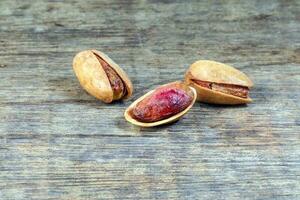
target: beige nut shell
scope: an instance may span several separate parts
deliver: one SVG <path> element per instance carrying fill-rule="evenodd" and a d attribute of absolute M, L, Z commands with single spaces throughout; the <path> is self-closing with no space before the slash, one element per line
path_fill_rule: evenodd
<path fill-rule="evenodd" d="M 230 105 L 243 104 L 252 102 L 251 98 L 243 98 L 213 90 L 195 84 L 192 80 L 198 80 L 216 83 L 237 85 L 246 87 L 250 88 L 253 86 L 253 82 L 242 72 L 228 65 L 221 63 L 213 61 L 207 60 L 199 60 L 192 64 L 185 74 L 185 80 L 187 84 L 195 88 L 197 92 L 197 100 L 203 102 L 211 103 L 216 104 L 223 104 Z"/>
<path fill-rule="evenodd" d="M 127 108 L 124 114 L 125 119 L 129 122 L 137 126 L 144 127 L 152 127 L 161 125 L 177 121 L 178 120 L 190 110 L 195 102 L 197 97 L 196 91 L 194 88 L 190 87 L 188 87 L 189 91 L 186 91 L 191 95 L 193 95 L 193 99 L 190 105 L 185 109 L 179 113 L 166 119 L 161 120 L 156 122 L 151 122 L 147 123 L 138 121 L 131 116 L 130 111 L 141 101 L 146 97 L 152 94 L 155 90 L 159 88 L 159 87 L 155 89 L 148 92 L 147 93 L 136 100 Z M 175 84 L 185 84 L 179 81 L 177 81 L 175 82 L 170 83 L 160 86 L 161 87 L 168 85 Z"/>
<path fill-rule="evenodd" d="M 111 59 L 107 55 L 102 52 L 95 50 L 88 50 L 77 53 L 73 60 L 73 68 L 76 75 L 82 87 L 90 94 L 98 99 L 103 101 L 109 103 L 113 101 L 113 90 L 106 74 L 95 54 L 96 54 L 108 63 L 116 72 L 122 80 L 126 88 L 127 92 L 123 98 L 127 98 L 131 96 L 133 91 L 133 87 L 131 82 L 126 73 Z"/>

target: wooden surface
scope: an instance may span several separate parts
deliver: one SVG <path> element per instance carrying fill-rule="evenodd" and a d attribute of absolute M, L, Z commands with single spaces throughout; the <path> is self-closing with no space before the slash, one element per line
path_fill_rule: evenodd
<path fill-rule="evenodd" d="M 64 1 L 45 0 L 35 1 L 0 0 L 0 199 L 300 199 L 300 6 L 300 2 L 296 0 L 238 1 L 174 1 L 168 0 Z M 246 73 L 256 83 L 251 95 L 255 102 L 246 106 L 225 107 L 197 103 L 185 117 L 176 123 L 156 128 L 139 128 L 127 123 L 123 117 L 124 110 L 135 99 L 156 86 L 182 78 L 187 66 L 199 59 L 210 59 L 230 64 Z M 98 101 L 82 90 L 72 70 L 72 58 L 78 51 L 94 48 L 106 53 L 126 70 L 133 81 L 135 92 L 130 100 L 107 105 Z"/>

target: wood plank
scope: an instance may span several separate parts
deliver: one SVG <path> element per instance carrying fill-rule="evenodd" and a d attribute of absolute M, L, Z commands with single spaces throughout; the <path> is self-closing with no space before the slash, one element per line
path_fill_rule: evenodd
<path fill-rule="evenodd" d="M 0 8 L 0 199 L 300 199 L 300 70 L 299 1 L 240 1 L 213 2 L 153 0 L 145 1 L 128 0 L 98 1 L 17 1 L 1 0 Z M 123 112 L 130 103 L 150 89 L 170 81 L 181 80 L 188 65 L 199 59 L 212 59 L 232 65 L 248 74 L 256 85 L 250 93 L 255 102 L 246 106 L 219 106 L 197 103 L 183 119 L 174 124 L 153 128 L 140 128 L 127 123 L 123 117 Z M 71 67 L 73 56 L 79 51 L 92 48 L 103 50 L 126 70 L 133 82 L 135 89 L 133 97 L 126 101 L 107 105 L 98 101 L 83 91 L 75 77 Z"/>

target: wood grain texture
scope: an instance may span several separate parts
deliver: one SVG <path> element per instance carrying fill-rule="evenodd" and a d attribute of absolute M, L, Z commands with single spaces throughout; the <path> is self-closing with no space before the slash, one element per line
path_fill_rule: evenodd
<path fill-rule="evenodd" d="M 93 1 L 58 1 L 46 0 L 36 1 L 0 0 L 0 199 L 300 199 L 300 14 L 300 2 L 296 0 L 238 1 L 233 0 L 216 2 L 207 1 L 133 0 Z M 183 119 L 173 124 L 155 128 L 138 128 L 127 123 L 123 117 L 124 110 L 135 99 L 156 86 L 182 78 L 189 65 L 199 59 L 211 59 L 232 65 L 249 75 L 255 84 L 251 93 L 254 103 L 247 106 L 226 107 L 197 103 Z M 127 101 L 106 105 L 85 93 L 80 87 L 71 67 L 73 56 L 79 51 L 92 48 L 98 49 L 106 53 L 120 65 L 132 79 L 135 89 L 133 97 Z"/>

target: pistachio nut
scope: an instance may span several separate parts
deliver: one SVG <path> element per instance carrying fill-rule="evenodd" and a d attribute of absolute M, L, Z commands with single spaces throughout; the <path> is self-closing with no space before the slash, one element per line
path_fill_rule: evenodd
<path fill-rule="evenodd" d="M 90 94 L 100 100 L 104 102 L 109 103 L 115 100 L 119 100 L 128 98 L 132 95 L 133 87 L 131 82 L 126 73 L 111 59 L 107 55 L 102 52 L 95 50 L 88 50 L 77 53 L 73 60 L 73 68 L 76 75 L 82 87 Z"/>
<path fill-rule="evenodd" d="M 250 89 L 253 85 L 252 81 L 242 72 L 238 70 L 231 66 L 221 63 L 213 61 L 205 60 L 199 60 L 192 64 L 185 74 L 185 82 L 189 85 L 196 89 L 197 93 L 197 100 L 203 102 L 217 104 L 229 104 L 229 105 L 250 103 L 252 101 L 248 94 Z"/>
<path fill-rule="evenodd" d="M 143 127 L 151 127 L 160 125 L 176 121 L 186 113 L 193 105 L 197 97 L 195 89 L 186 85 L 182 82 L 177 81 L 167 84 L 161 86 L 147 93 L 138 99 L 129 106 L 126 110 L 124 114 L 126 120 L 135 125 Z"/>

